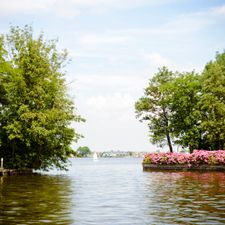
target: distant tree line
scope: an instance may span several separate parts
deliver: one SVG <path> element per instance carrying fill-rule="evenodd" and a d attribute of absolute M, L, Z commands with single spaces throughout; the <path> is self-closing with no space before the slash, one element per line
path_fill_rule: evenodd
<path fill-rule="evenodd" d="M 11 27 L 9 34 L 0 36 L 0 157 L 4 157 L 4 167 L 9 168 L 24 168 L 47 169 L 53 166 L 64 169 L 66 165 L 67 159 L 74 151 L 70 148 L 71 141 L 76 141 L 81 137 L 71 126 L 72 121 L 80 122 L 84 120 L 79 115 L 75 114 L 75 109 L 74 104 L 67 94 L 67 89 L 64 76 L 64 67 L 68 61 L 67 52 L 63 51 L 59 52 L 56 47 L 56 41 L 52 40 L 46 41 L 42 34 L 35 38 L 31 27 L 26 25 L 23 29 L 16 27 Z"/>
<path fill-rule="evenodd" d="M 190 72 L 174 72 L 165 67 L 160 68 L 156 74 L 149 80 L 149 85 L 145 88 L 144 95 L 135 103 L 136 115 L 140 121 L 147 121 L 149 129 L 151 143 L 161 146 L 167 145 L 170 151 L 173 152 L 173 146 L 178 145 L 189 149 L 190 153 L 195 149 L 200 149 L 213 150 L 225 148 L 225 51 L 222 53 L 217 53 L 215 59 L 207 63 L 202 73 Z"/>
<path fill-rule="evenodd" d="M 89 147 L 85 146 L 82 146 L 78 147 L 78 149 L 74 152 L 74 156 L 77 157 L 82 157 L 80 158 L 84 157 L 88 157 L 91 153 L 91 151 Z"/>

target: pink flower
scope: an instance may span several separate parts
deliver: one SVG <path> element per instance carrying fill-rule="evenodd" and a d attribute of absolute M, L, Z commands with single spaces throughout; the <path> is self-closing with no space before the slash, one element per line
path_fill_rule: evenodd
<path fill-rule="evenodd" d="M 225 165 L 225 150 L 210 151 L 204 150 L 194 150 L 192 154 L 178 153 L 150 153 L 145 155 L 143 162 L 145 163 L 158 164 L 163 165 L 161 164 L 172 165 L 176 164 L 185 165 Z"/>

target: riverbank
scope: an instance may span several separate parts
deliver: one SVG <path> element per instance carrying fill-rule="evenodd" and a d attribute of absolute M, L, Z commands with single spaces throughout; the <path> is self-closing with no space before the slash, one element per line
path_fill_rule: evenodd
<path fill-rule="evenodd" d="M 0 169 L 0 176 L 4 176 L 17 175 L 32 174 L 33 174 L 33 169 Z"/>
<path fill-rule="evenodd" d="M 162 170 L 172 170 L 195 171 L 197 170 L 202 171 L 225 171 L 225 150 L 210 151 L 202 150 L 195 150 L 194 152 L 190 154 L 184 153 L 150 153 L 145 155 L 143 162 L 143 171 Z"/>
<path fill-rule="evenodd" d="M 170 171 L 224 171 L 225 173 L 225 165 L 198 165 L 200 166 L 194 165 L 193 166 L 187 165 L 160 165 L 145 163 L 143 163 L 143 171 L 165 171 L 163 170 Z"/>

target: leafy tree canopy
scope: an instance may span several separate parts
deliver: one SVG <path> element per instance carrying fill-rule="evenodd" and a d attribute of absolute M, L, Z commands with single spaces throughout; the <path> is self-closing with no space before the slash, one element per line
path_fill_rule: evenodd
<path fill-rule="evenodd" d="M 141 121 L 147 120 L 150 133 L 150 141 L 154 144 L 160 144 L 167 143 L 171 152 L 173 151 L 172 144 L 177 144 L 185 148 L 188 147 L 191 153 L 195 149 L 225 149 L 225 51 L 221 54 L 217 53 L 215 60 L 207 63 L 202 73 L 198 74 L 193 71 L 184 73 L 178 72 L 174 73 L 163 67 L 151 78 L 149 84 L 144 93 L 144 97 L 140 98 L 135 104 L 136 114 Z"/>
<path fill-rule="evenodd" d="M 70 145 L 72 141 L 77 141 L 81 136 L 70 126 L 72 121 L 80 122 L 84 120 L 79 115 L 75 114 L 75 109 L 74 104 L 67 94 L 64 73 L 63 69 L 68 61 L 66 51 L 59 52 L 56 47 L 56 41 L 52 40 L 48 41 L 44 40 L 43 33 L 36 38 L 33 37 L 33 32 L 31 26 L 26 26 L 22 29 L 18 27 L 11 27 L 10 32 L 6 35 L 2 35 L 0 42 L 0 109 L 1 113 L 0 120 L 0 156 L 4 157 L 5 167 L 12 168 L 22 168 L 26 167 L 38 169 L 46 169 L 55 166 L 61 169 L 65 169 L 67 159 L 72 151 Z"/>
<path fill-rule="evenodd" d="M 169 99 L 171 112 L 172 116 L 171 117 L 171 126 L 173 131 L 173 135 L 175 138 L 175 143 L 184 147 L 189 147 L 191 153 L 193 149 L 197 149 L 202 148 L 203 140 L 201 140 L 202 136 L 201 137 L 202 132 L 200 126 L 201 115 L 198 103 L 199 103 L 201 96 L 201 88 L 200 75 L 194 72 L 179 73 L 179 75 L 171 82 L 170 86 L 171 94 Z"/>
<path fill-rule="evenodd" d="M 92 151 L 88 148 L 90 147 L 84 146 L 83 147 L 79 147 L 76 151 L 76 155 L 79 157 L 87 157 L 91 152 Z"/>
<path fill-rule="evenodd" d="M 208 63 L 206 65 L 202 75 L 202 96 L 199 104 L 201 108 L 202 116 L 201 129 L 202 127 L 204 138 L 210 143 L 209 148 L 212 149 L 225 149 L 225 52 L 221 53 L 221 54 L 217 53 L 215 60 Z"/>
<path fill-rule="evenodd" d="M 159 69 L 158 73 L 155 74 L 151 80 L 150 78 L 149 84 L 147 88 L 145 88 L 144 97 L 140 98 L 136 103 L 135 106 L 137 117 L 142 121 L 147 120 L 150 132 L 150 141 L 154 144 L 164 145 L 166 142 L 171 152 L 173 152 L 171 136 L 170 119 L 171 115 L 169 102 L 168 102 L 170 94 L 170 90 L 169 85 L 171 81 L 175 78 L 175 74 L 167 69 L 168 68 L 164 67 Z"/>

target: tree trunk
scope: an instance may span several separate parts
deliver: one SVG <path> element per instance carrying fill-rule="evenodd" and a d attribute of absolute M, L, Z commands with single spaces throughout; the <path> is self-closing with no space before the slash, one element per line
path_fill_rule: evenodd
<path fill-rule="evenodd" d="M 167 141 L 169 148 L 170 152 L 173 153 L 173 147 L 172 146 L 170 137 L 169 132 L 166 132 Z"/>
<path fill-rule="evenodd" d="M 167 143 L 169 147 L 170 152 L 173 153 L 173 149 L 171 141 L 170 134 L 168 130 L 169 130 L 169 126 L 168 123 L 169 125 L 168 121 L 166 109 L 164 107 L 163 111 L 163 115 L 165 120 L 165 124 L 166 128 L 165 129 L 166 133 Z"/>
<path fill-rule="evenodd" d="M 192 153 L 193 153 L 193 148 L 190 144 L 189 146 L 189 152 Z"/>

